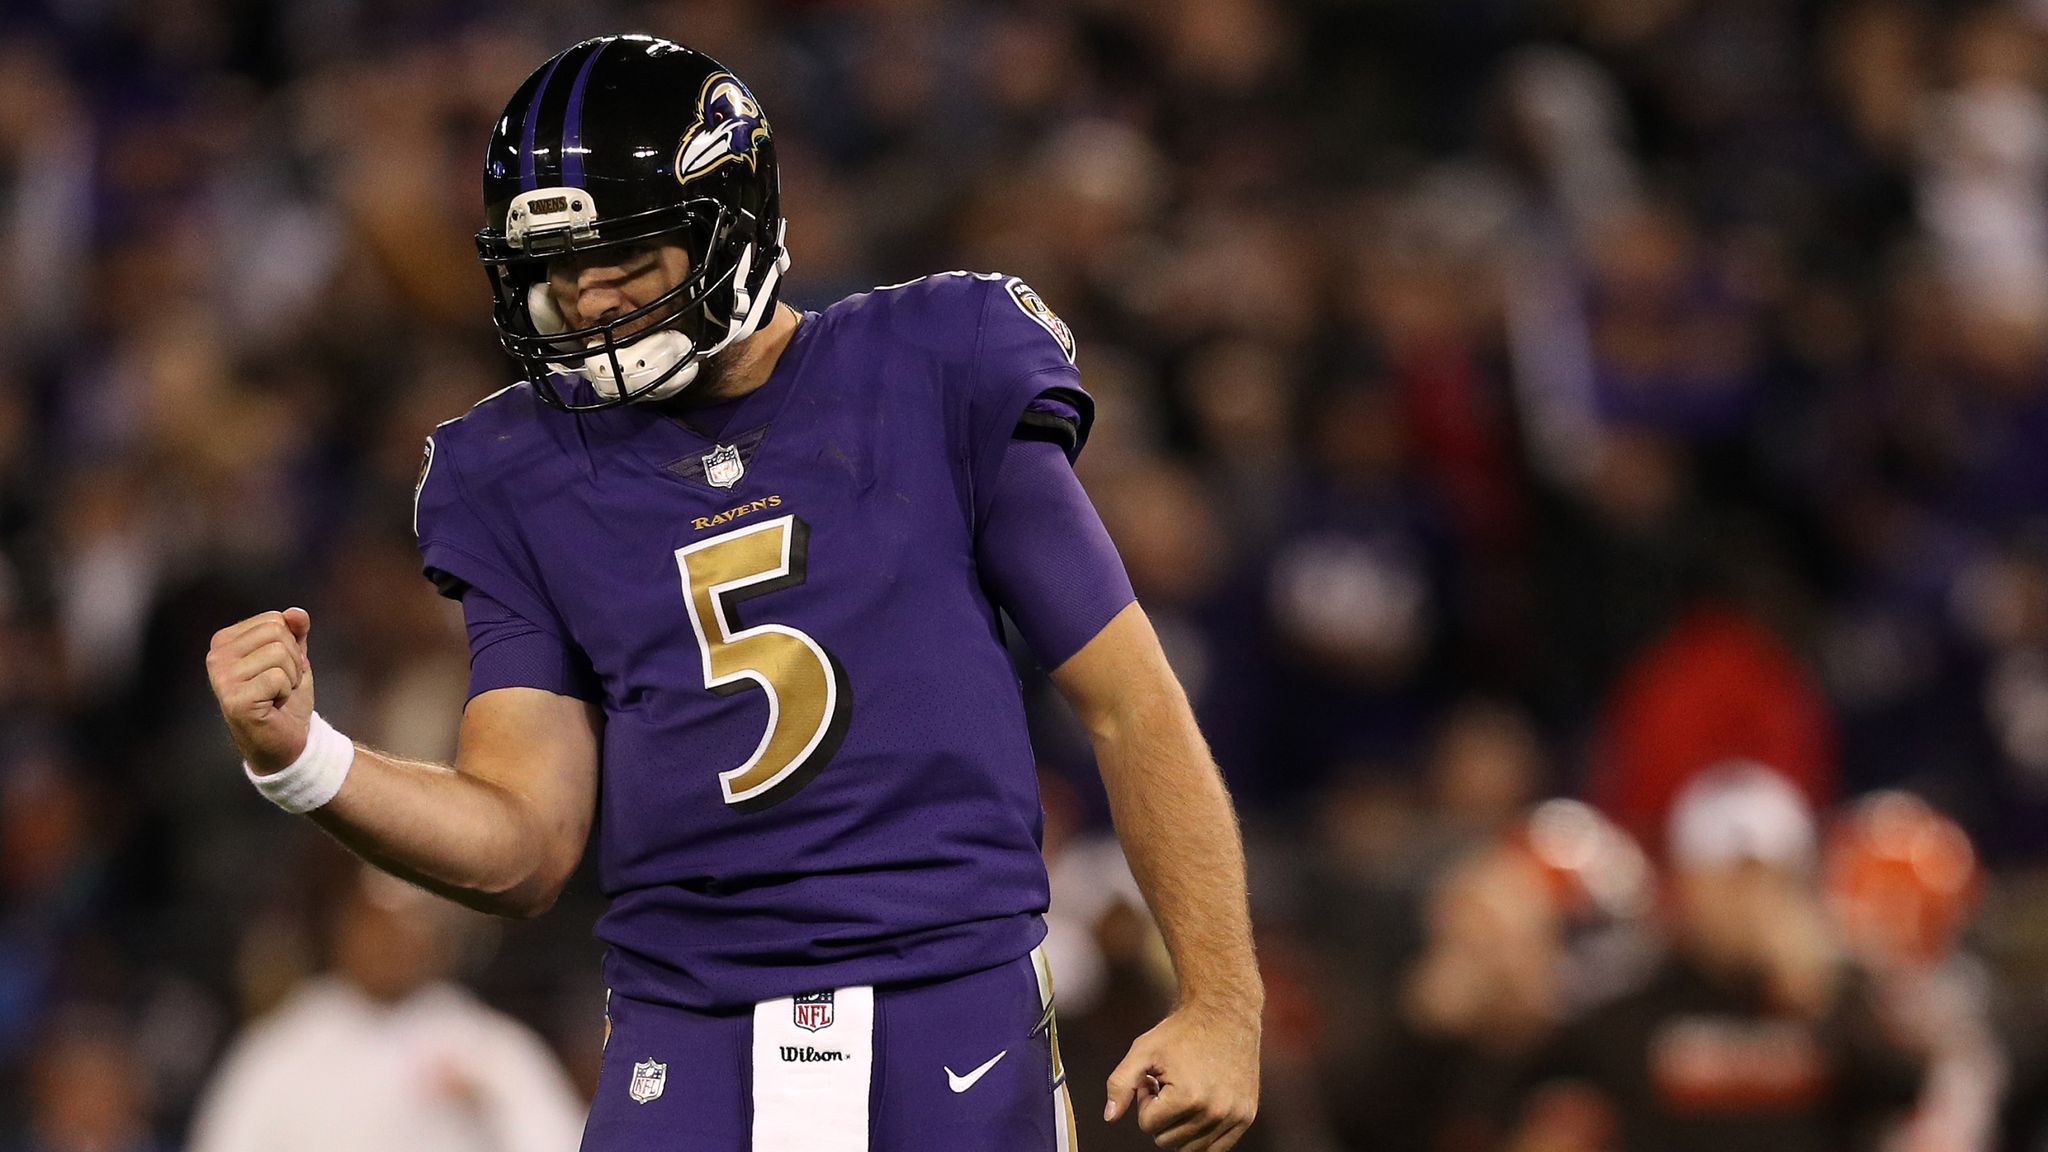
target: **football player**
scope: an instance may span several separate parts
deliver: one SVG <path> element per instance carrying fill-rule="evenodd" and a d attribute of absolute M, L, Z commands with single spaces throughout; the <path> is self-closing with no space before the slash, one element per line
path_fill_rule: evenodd
<path fill-rule="evenodd" d="M 585 41 L 545 62 L 514 95 L 488 141 L 481 250 L 503 345 L 525 376 L 428 438 L 414 515 L 427 576 L 462 604 L 472 649 L 471 689 L 454 766 L 409 762 L 351 743 L 315 712 L 308 615 L 296 608 L 254 616 L 217 633 L 207 665 L 230 730 L 255 786 L 388 871 L 478 908 L 530 917 L 555 901 L 596 820 L 611 1031 L 583 1148 L 859 1152 L 1067 1152 L 1075 1141 L 1040 944 L 1048 898 L 1032 752 L 998 614 L 1005 611 L 1090 730 L 1124 848 L 1171 950 L 1180 989 L 1174 1011 L 1137 1041 L 1109 1079 L 1105 1120 L 1130 1112 L 1161 1147 L 1219 1152 L 1235 1144 L 1256 1110 L 1261 1002 L 1235 816 L 1179 686 L 1071 465 L 1092 419 L 1068 328 L 1026 284 L 1004 275 L 947 273 L 857 295 L 816 313 L 778 303 L 785 252 L 773 132 L 754 94 L 716 61 L 670 41 L 630 36 Z"/>

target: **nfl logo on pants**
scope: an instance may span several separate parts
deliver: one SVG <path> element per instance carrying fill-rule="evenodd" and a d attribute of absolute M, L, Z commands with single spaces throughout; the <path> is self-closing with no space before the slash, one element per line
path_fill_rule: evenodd
<path fill-rule="evenodd" d="M 633 1065 L 629 1091 L 630 1098 L 637 1103 L 645 1104 L 661 1096 L 664 1091 L 667 1067 L 665 1063 L 659 1063 L 650 1059 Z"/>
<path fill-rule="evenodd" d="M 793 996 L 793 1022 L 798 1027 L 815 1033 L 831 1025 L 834 1019 L 834 992 L 826 992 Z"/>

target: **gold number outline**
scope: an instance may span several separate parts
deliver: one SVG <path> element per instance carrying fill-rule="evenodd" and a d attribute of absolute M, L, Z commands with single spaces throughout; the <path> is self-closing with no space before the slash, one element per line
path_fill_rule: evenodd
<path fill-rule="evenodd" d="M 770 715 L 761 739 L 744 764 L 718 773 L 724 802 L 742 812 L 757 812 L 780 803 L 808 784 L 838 751 L 850 723 L 852 702 L 846 672 L 836 656 L 804 631 L 775 622 L 744 627 L 737 611 L 741 604 L 762 595 L 803 584 L 807 578 L 808 524 L 792 513 L 690 544 L 675 551 L 685 604 L 697 644 L 705 687 L 721 697 L 756 688 L 766 695 Z M 819 723 L 797 755 L 768 779 L 735 791 L 734 784 L 754 771 L 772 743 L 782 719 L 782 696 L 772 676 L 750 665 L 719 676 L 713 669 L 715 651 L 755 637 L 783 636 L 798 643 L 814 657 L 824 674 L 826 696 Z M 733 578 L 711 583 L 702 588 L 716 619 L 718 638 L 714 643 L 700 612 L 689 558 L 763 532 L 780 532 L 778 564 Z"/>

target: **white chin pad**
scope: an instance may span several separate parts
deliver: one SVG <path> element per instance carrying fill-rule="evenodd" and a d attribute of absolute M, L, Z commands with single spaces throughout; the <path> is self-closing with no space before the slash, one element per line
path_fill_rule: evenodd
<path fill-rule="evenodd" d="M 688 359 L 695 350 L 692 341 L 678 332 L 664 330 L 634 340 L 617 350 L 616 359 L 623 372 L 622 379 L 613 370 L 613 357 L 599 353 L 583 356 L 579 367 L 564 363 L 551 364 L 557 371 L 582 376 L 603 399 L 612 400 L 632 392 L 659 377 L 679 362 Z M 530 286 L 527 297 L 528 315 L 537 333 L 544 336 L 567 331 L 567 325 L 543 281 Z M 639 400 L 659 400 L 677 394 L 695 378 L 698 364 L 689 363 Z M 554 347 L 572 360 L 576 350 L 566 343 Z"/>
<path fill-rule="evenodd" d="M 581 366 L 573 370 L 588 381 L 601 398 L 612 400 L 636 391 L 691 357 L 696 348 L 690 338 L 672 330 L 662 330 L 636 339 L 609 355 L 597 350 L 584 357 Z M 685 364 L 659 386 L 635 399 L 646 401 L 659 400 L 677 394 L 695 378 L 699 362 L 692 361 Z M 614 372 L 613 359 L 623 371 L 623 377 Z"/>

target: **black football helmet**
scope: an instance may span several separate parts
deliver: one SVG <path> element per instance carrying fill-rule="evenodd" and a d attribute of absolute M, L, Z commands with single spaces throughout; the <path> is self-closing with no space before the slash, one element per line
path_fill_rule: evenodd
<path fill-rule="evenodd" d="M 667 40 L 635 35 L 588 39 L 549 59 L 518 88 L 492 132 L 483 173 L 486 226 L 475 239 L 494 291 L 494 316 L 501 342 L 545 401 L 564 410 L 583 411 L 676 395 L 696 377 L 701 361 L 753 333 L 771 314 L 787 263 L 773 139 L 759 103 L 738 79 L 711 57 Z M 572 331 L 547 292 L 546 262 L 567 253 L 668 241 L 687 250 L 691 269 L 680 285 L 629 313 Z M 619 332 L 650 317 L 654 323 L 624 336 Z M 566 375 L 580 376 L 590 387 L 577 390 Z"/>

